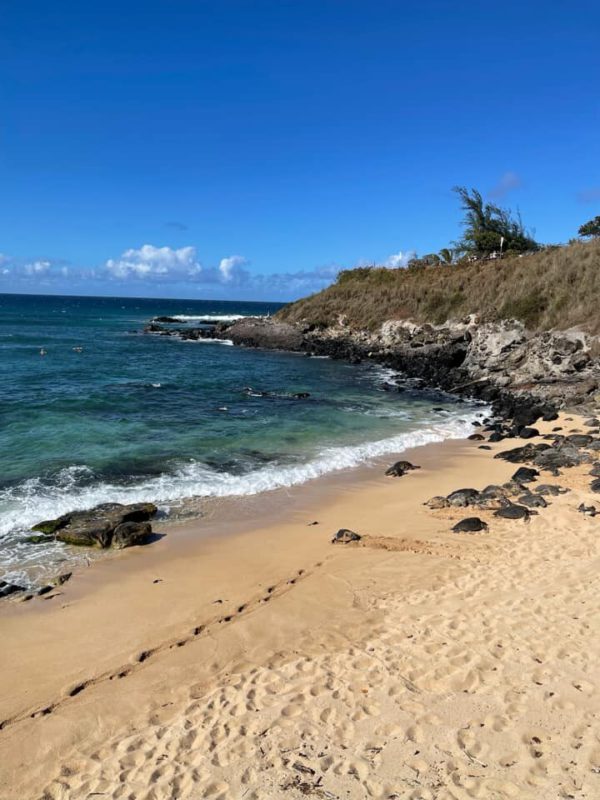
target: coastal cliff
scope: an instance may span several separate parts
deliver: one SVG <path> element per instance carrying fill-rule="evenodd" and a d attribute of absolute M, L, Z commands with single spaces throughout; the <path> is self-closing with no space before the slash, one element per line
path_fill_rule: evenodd
<path fill-rule="evenodd" d="M 336 283 L 319 293 L 286 306 L 273 318 L 245 318 L 208 327 L 182 328 L 153 320 L 145 331 L 188 339 L 209 338 L 226 339 L 240 346 L 286 350 L 356 362 L 369 359 L 395 369 L 427 386 L 495 403 L 497 413 L 512 417 L 516 406 L 537 405 L 543 408 L 590 407 L 600 399 L 600 241 L 545 250 L 529 256 L 416 269 L 359 268 L 341 273 Z"/>

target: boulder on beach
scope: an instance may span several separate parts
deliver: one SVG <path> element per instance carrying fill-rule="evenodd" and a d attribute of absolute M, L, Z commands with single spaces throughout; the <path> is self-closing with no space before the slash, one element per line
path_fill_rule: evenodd
<path fill-rule="evenodd" d="M 540 435 L 539 429 L 532 427 L 527 426 L 522 428 L 519 433 L 520 438 L 527 439 L 533 438 Z"/>
<path fill-rule="evenodd" d="M 43 521 L 33 526 L 32 530 L 39 532 L 41 536 L 30 537 L 29 542 L 36 543 L 46 541 L 51 538 L 72 545 L 105 548 L 112 546 L 118 549 L 145 543 L 153 531 L 148 521 L 154 517 L 158 509 L 153 503 L 138 503 L 129 505 L 115 504 L 102 504 L 90 510 L 67 513 L 56 519 Z"/>

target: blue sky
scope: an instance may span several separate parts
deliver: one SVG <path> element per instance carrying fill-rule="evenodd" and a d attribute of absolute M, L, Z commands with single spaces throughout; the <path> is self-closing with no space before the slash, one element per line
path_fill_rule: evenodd
<path fill-rule="evenodd" d="M 600 4 L 596 2 L 442 2 L 438 0 L 213 0 L 49 2 L 3 0 L 0 27 L 3 122 L 0 133 L 0 291 L 210 298 L 291 299 L 327 285 L 338 269 L 369 261 L 401 266 L 407 252 L 434 252 L 458 236 L 460 215 L 452 185 L 475 186 L 500 203 L 518 209 L 541 242 L 567 241 L 584 221 L 600 212 L 600 92 Z"/>

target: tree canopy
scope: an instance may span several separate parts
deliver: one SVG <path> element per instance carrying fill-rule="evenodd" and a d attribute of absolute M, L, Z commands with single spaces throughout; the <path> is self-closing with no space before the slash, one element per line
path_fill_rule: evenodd
<path fill-rule="evenodd" d="M 478 190 L 457 186 L 453 190 L 458 194 L 464 214 L 462 239 L 456 243 L 456 249 L 465 254 L 488 254 L 494 251 L 500 251 L 503 238 L 502 249 L 505 252 L 522 252 L 539 250 L 539 245 L 526 230 L 519 214 L 515 218 L 510 211 L 488 202 L 484 202 L 482 195 Z"/>
<path fill-rule="evenodd" d="M 600 237 L 600 215 L 590 220 L 581 226 L 578 231 L 579 236 L 586 237 Z"/>

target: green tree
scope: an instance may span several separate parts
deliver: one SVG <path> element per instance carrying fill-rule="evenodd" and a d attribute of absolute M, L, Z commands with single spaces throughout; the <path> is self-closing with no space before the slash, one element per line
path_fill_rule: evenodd
<path fill-rule="evenodd" d="M 590 220 L 581 226 L 578 231 L 579 236 L 586 237 L 600 237 L 600 215 Z"/>
<path fill-rule="evenodd" d="M 444 248 L 439 251 L 439 257 L 442 262 L 446 264 L 452 264 L 454 259 L 454 251 L 449 248 Z"/>
<path fill-rule="evenodd" d="M 539 249 L 539 245 L 526 230 L 520 216 L 513 217 L 511 212 L 494 204 L 485 202 L 480 192 L 475 189 L 469 190 L 465 187 L 456 186 L 453 190 L 458 194 L 464 214 L 462 239 L 456 243 L 456 248 L 459 252 L 467 254 L 486 254 L 502 250 L 520 253 Z"/>

